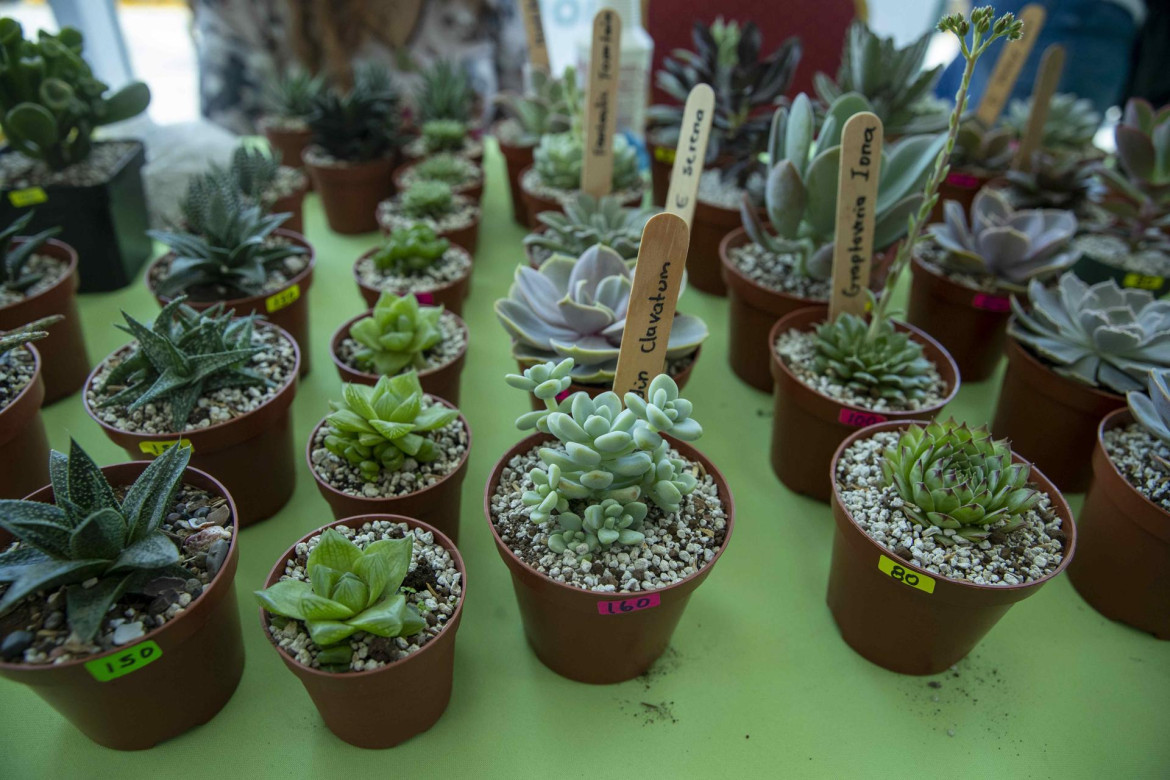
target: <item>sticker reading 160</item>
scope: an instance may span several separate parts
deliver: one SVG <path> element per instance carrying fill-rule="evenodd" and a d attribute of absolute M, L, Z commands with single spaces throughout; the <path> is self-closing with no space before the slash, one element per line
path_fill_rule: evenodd
<path fill-rule="evenodd" d="M 603 615 L 616 615 L 660 606 L 660 594 L 652 593 L 644 596 L 618 601 L 597 601 L 598 612 Z"/>
<path fill-rule="evenodd" d="M 884 554 L 879 556 L 878 569 L 897 581 L 928 593 L 934 593 L 935 581 L 931 577 L 911 570 L 895 562 Z"/>
<path fill-rule="evenodd" d="M 129 648 L 117 654 L 87 662 L 84 666 L 98 682 L 108 682 L 136 671 L 160 658 L 163 652 L 154 641 L 145 641 Z"/>

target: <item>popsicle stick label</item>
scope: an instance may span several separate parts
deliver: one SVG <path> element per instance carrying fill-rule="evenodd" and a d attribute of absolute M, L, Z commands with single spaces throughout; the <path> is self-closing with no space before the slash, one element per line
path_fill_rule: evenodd
<path fill-rule="evenodd" d="M 994 69 L 975 114 L 976 119 L 985 127 L 989 128 L 994 126 L 1014 88 L 1020 72 L 1033 47 L 1046 18 L 1046 11 L 1043 6 L 1036 4 L 1029 4 L 1019 11 L 1018 18 L 1023 22 L 1022 37 L 1016 41 L 1005 41 Z"/>
<path fill-rule="evenodd" d="M 714 112 L 714 92 L 708 84 L 699 84 L 692 89 L 686 102 L 666 200 L 666 210 L 682 217 L 690 229 L 692 225 L 700 179 L 703 171 L 708 140 Z"/>
<path fill-rule="evenodd" d="M 39 187 L 32 187 L 24 189 L 9 191 L 8 196 L 9 200 L 13 207 L 21 208 L 39 204 L 48 201 L 48 196 L 44 189 Z"/>
<path fill-rule="evenodd" d="M 1010 299 L 1009 297 L 983 293 L 976 293 L 972 299 L 972 306 L 977 309 L 998 312 L 1006 312 L 1011 310 Z"/>
<path fill-rule="evenodd" d="M 297 301 L 300 297 L 301 293 L 299 284 L 293 284 L 293 285 L 270 296 L 265 299 L 265 306 L 266 312 L 270 314 L 285 308 Z"/>
<path fill-rule="evenodd" d="M 643 397 L 650 381 L 664 370 L 668 342 L 682 281 L 689 241 L 689 230 L 684 220 L 678 215 L 665 212 L 651 217 L 644 228 L 634 274 L 613 388 L 620 397 L 629 391 Z"/>
<path fill-rule="evenodd" d="M 846 408 L 842 408 L 838 415 L 838 421 L 843 424 L 848 426 L 860 428 L 886 421 L 888 418 L 878 413 L 864 412 Z"/>
<path fill-rule="evenodd" d="M 529 62 L 534 67 L 549 71 L 550 63 L 544 31 L 539 0 L 521 0 L 521 11 L 523 16 L 526 32 Z"/>
<path fill-rule="evenodd" d="M 659 593 L 652 593 L 646 595 L 619 601 L 597 601 L 598 612 L 603 615 L 616 615 L 658 607 L 661 601 Z"/>
<path fill-rule="evenodd" d="M 935 579 L 907 568 L 883 554 L 879 556 L 878 569 L 892 578 L 904 584 L 930 594 L 934 593 Z"/>
<path fill-rule="evenodd" d="M 1165 277 L 1150 275 L 1145 275 L 1134 273 L 1127 273 L 1123 278 L 1123 287 L 1154 291 L 1160 290 L 1166 282 Z"/>
<path fill-rule="evenodd" d="M 108 682 L 132 673 L 159 659 L 163 654 L 156 642 L 149 640 L 132 646 L 115 655 L 108 656 L 90 661 L 85 664 L 86 669 L 94 679 L 100 682 Z"/>
<path fill-rule="evenodd" d="M 178 440 L 162 441 L 143 441 L 139 442 L 139 448 L 142 453 L 156 457 L 160 456 L 167 450 L 176 445 L 187 447 L 193 451 L 193 447 L 189 439 L 179 439 Z"/>
<path fill-rule="evenodd" d="M 851 117 L 845 124 L 842 132 L 837 197 L 837 207 L 829 316 L 831 320 L 845 313 L 861 316 L 865 311 L 872 261 L 883 138 L 883 126 L 880 118 L 870 112 L 861 112 Z"/>
<path fill-rule="evenodd" d="M 1045 49 L 1033 87 L 1031 110 L 1025 130 L 1013 160 L 1012 167 L 1017 170 L 1024 171 L 1030 170 L 1033 153 L 1041 147 L 1044 127 L 1049 113 L 1050 104 L 1059 82 L 1064 67 L 1065 55 L 1064 47 L 1058 44 L 1052 44 Z"/>
<path fill-rule="evenodd" d="M 582 190 L 591 196 L 600 197 L 609 194 L 612 188 L 613 154 L 613 137 L 616 131 L 618 75 L 620 71 L 620 50 L 621 18 L 611 9 L 601 9 L 594 17 L 588 87 L 585 98 L 584 151 L 582 179 Z"/>

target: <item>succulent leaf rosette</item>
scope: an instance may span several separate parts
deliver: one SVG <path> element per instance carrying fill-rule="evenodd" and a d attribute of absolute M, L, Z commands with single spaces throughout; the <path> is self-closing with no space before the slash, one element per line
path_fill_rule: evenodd
<path fill-rule="evenodd" d="M 391 292 L 383 291 L 368 317 L 361 318 L 350 327 L 349 336 L 360 345 L 353 356 L 354 363 L 361 369 L 385 376 L 392 376 L 409 367 L 421 369 L 426 365 L 425 352 L 439 343 L 443 337 L 439 322 L 443 312 L 443 307 L 421 306 L 413 294 L 398 296 Z"/>
<path fill-rule="evenodd" d="M 61 232 L 61 227 L 52 227 L 34 235 L 25 238 L 19 247 L 13 248 L 12 243 L 30 223 L 35 213 L 31 209 L 16 219 L 0 232 L 0 287 L 15 293 L 23 294 L 43 279 L 43 274 L 33 272 L 26 267 L 29 261 L 44 245 L 51 238 Z"/>
<path fill-rule="evenodd" d="M 639 251 L 642 232 L 647 221 L 655 211 L 638 207 L 627 207 L 611 194 L 597 198 L 582 192 L 564 203 L 564 213 L 549 211 L 538 213 L 537 218 L 546 228 L 544 232 L 530 234 L 524 238 L 524 245 L 543 253 L 579 256 L 594 245 L 602 244 L 614 250 L 627 261 L 635 260 Z"/>
<path fill-rule="evenodd" d="M 576 129 L 568 132 L 543 135 L 533 153 L 534 159 L 533 168 L 542 183 L 553 188 L 568 191 L 580 190 L 583 171 L 584 145 L 580 131 Z M 641 182 L 635 148 L 626 141 L 624 136 L 618 135 L 613 138 L 613 157 L 612 188 L 614 192 L 621 192 L 637 188 Z"/>
<path fill-rule="evenodd" d="M 1056 93 L 1050 100 L 1043 128 L 1040 146 L 1044 150 L 1077 153 L 1083 153 L 1092 150 L 1093 139 L 1101 123 L 1101 114 L 1095 110 L 1091 101 L 1069 93 Z M 1012 100 L 1002 121 L 1018 136 L 1023 137 L 1032 113 L 1032 98 Z"/>

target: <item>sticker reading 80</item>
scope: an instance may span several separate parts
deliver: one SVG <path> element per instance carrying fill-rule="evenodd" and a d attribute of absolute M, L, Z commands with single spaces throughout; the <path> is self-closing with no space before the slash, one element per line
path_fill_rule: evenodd
<path fill-rule="evenodd" d="M 879 556 L 878 566 L 879 570 L 902 583 L 930 594 L 934 593 L 935 583 L 934 579 L 924 574 L 920 574 L 897 563 L 884 554 Z"/>
<path fill-rule="evenodd" d="M 161 657 L 162 651 L 154 641 L 146 641 L 135 645 L 116 654 L 86 662 L 85 667 L 98 682 L 107 682 L 137 671 Z"/>

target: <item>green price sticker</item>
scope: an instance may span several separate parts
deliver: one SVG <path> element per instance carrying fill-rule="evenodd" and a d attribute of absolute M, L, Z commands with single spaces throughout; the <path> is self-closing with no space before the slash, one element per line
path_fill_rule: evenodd
<path fill-rule="evenodd" d="M 43 203 L 48 199 L 46 192 L 41 187 L 33 187 L 25 189 L 11 191 L 8 195 L 10 202 L 14 207 L 21 208 L 38 204 Z"/>
<path fill-rule="evenodd" d="M 879 556 L 878 569 L 897 581 L 930 594 L 934 593 L 935 582 L 931 577 L 911 570 L 900 564 L 896 563 L 884 554 Z"/>
<path fill-rule="evenodd" d="M 86 663 L 85 667 L 98 682 L 108 682 L 134 672 L 162 657 L 162 651 L 154 641 L 145 641 L 131 647 L 119 653 L 90 661 Z"/>

